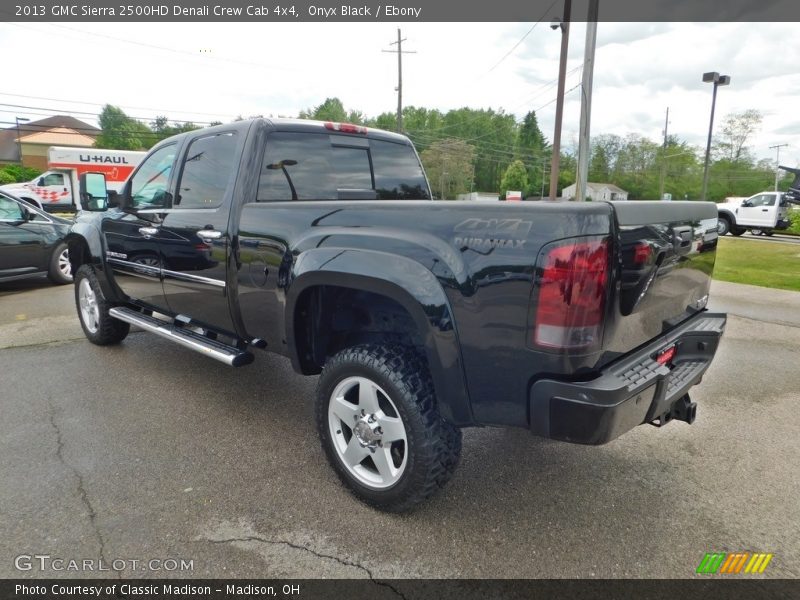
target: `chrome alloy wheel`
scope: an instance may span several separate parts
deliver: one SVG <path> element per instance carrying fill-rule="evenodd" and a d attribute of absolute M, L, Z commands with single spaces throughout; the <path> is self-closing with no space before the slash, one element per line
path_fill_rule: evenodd
<path fill-rule="evenodd" d="M 373 489 L 386 489 L 397 483 L 402 476 L 407 464 L 407 443 L 406 430 L 396 406 L 386 392 L 375 383 L 366 377 L 355 376 L 344 379 L 336 387 L 331 395 L 328 407 L 328 424 L 330 436 L 339 459 L 348 471 L 362 484 Z"/>
<path fill-rule="evenodd" d="M 72 280 L 72 271 L 71 264 L 69 258 L 68 249 L 65 248 L 59 255 L 57 261 L 57 267 L 60 273 L 68 280 Z"/>
<path fill-rule="evenodd" d="M 97 298 L 88 280 L 85 278 L 80 280 L 79 289 L 79 302 L 82 321 L 90 333 L 96 333 L 99 326 L 100 314 L 99 307 L 97 303 Z"/>

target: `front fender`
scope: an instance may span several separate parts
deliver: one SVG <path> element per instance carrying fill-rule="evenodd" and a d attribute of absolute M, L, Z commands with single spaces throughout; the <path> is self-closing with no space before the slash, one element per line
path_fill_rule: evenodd
<path fill-rule="evenodd" d="M 78 267 L 82 264 L 89 264 L 93 266 L 99 282 L 107 299 L 115 299 L 120 297 L 120 293 L 114 284 L 108 279 L 105 267 L 103 247 L 101 235 L 94 221 L 83 222 L 79 220 L 73 223 L 68 233 L 64 238 L 69 247 L 73 273 L 77 272 Z"/>
<path fill-rule="evenodd" d="M 297 302 L 304 291 L 314 286 L 327 285 L 350 288 L 380 294 L 398 302 L 412 317 L 424 342 L 424 347 L 437 396 L 440 414 L 455 424 L 463 426 L 473 424 L 457 333 L 449 304 L 441 285 L 432 272 L 418 262 L 402 256 L 370 250 L 331 248 L 316 248 L 301 253 L 293 264 L 287 288 L 285 322 L 289 355 L 295 367 L 299 368 L 300 360 L 295 342 L 294 317 Z"/>

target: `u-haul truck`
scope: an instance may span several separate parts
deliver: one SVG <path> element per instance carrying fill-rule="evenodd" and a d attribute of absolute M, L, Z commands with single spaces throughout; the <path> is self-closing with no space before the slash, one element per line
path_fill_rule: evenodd
<path fill-rule="evenodd" d="M 50 147 L 48 151 L 48 170 L 30 182 L 5 185 L 0 188 L 49 212 L 79 210 L 81 205 L 76 197 L 79 175 L 88 172 L 99 172 L 105 175 L 108 189 L 119 191 L 126 180 L 146 154 L 145 152 L 71 147 Z"/>

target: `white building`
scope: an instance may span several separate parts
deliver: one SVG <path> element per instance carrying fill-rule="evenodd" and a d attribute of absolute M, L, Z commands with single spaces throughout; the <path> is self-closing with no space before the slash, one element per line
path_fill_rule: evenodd
<path fill-rule="evenodd" d="M 586 195 L 594 201 L 611 200 L 628 200 L 628 192 L 615 185 L 608 183 L 587 183 L 587 191 Z M 564 198 L 571 199 L 575 199 L 576 183 L 564 188 L 562 194 Z"/>

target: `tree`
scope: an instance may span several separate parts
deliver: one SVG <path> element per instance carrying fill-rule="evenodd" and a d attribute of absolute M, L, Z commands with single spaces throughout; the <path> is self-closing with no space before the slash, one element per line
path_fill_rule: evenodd
<path fill-rule="evenodd" d="M 525 116 L 518 130 L 516 143 L 515 158 L 520 159 L 526 164 L 529 184 L 528 189 L 522 190 L 526 196 L 541 195 L 545 178 L 543 164 L 549 163 L 550 153 L 546 139 L 539 127 L 535 111 L 530 111 Z"/>
<path fill-rule="evenodd" d="M 475 148 L 462 140 L 454 139 L 445 139 L 433 143 L 421 153 L 420 157 L 434 193 L 438 198 L 445 199 L 454 198 L 457 194 L 471 191 L 475 156 Z"/>
<path fill-rule="evenodd" d="M 147 125 L 126 115 L 121 108 L 107 104 L 103 108 L 99 117 L 99 124 L 102 131 L 95 141 L 95 146 L 101 148 L 128 150 L 141 150 L 150 148 L 159 138 Z"/>
<path fill-rule="evenodd" d="M 169 119 L 165 116 L 158 116 L 155 120 L 150 123 L 150 127 L 158 140 L 166 139 L 167 137 L 194 130 L 199 129 L 200 127 L 191 122 L 175 123 L 173 125 L 169 125 Z"/>
<path fill-rule="evenodd" d="M 521 160 L 516 160 L 510 164 L 503 175 L 500 185 L 500 197 L 504 198 L 509 190 L 516 191 L 522 191 L 528 189 L 528 181 L 527 170 L 524 164 Z"/>
<path fill-rule="evenodd" d="M 749 109 L 744 111 L 727 115 L 722 125 L 721 132 L 721 140 L 716 143 L 715 154 L 719 159 L 725 159 L 733 163 L 737 163 L 741 160 L 752 163 L 752 158 L 746 148 L 747 141 L 760 127 L 763 117 L 759 110 Z"/>
<path fill-rule="evenodd" d="M 300 112 L 299 118 L 325 121 L 342 122 L 347 122 L 348 118 L 348 114 L 339 98 L 333 98 L 327 98 L 323 103 L 313 108 Z"/>

